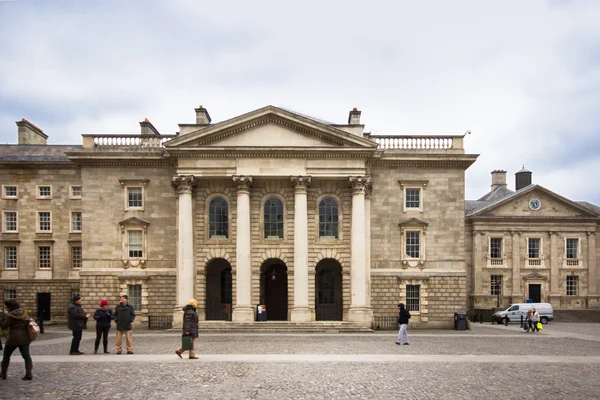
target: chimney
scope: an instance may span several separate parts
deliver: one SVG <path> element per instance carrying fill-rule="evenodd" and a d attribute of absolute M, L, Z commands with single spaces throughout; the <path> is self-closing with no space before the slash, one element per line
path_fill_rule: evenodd
<path fill-rule="evenodd" d="M 24 118 L 22 120 L 16 122 L 18 129 L 18 144 L 31 145 L 46 145 L 48 136 L 38 127 L 33 124 Z"/>
<path fill-rule="evenodd" d="M 361 111 L 357 110 L 356 106 L 355 108 L 354 108 L 350 111 L 348 119 L 348 124 L 351 125 L 359 125 L 360 123 L 360 121 Z"/>
<path fill-rule="evenodd" d="M 505 187 L 507 186 L 506 175 L 507 171 L 501 170 L 495 170 L 491 172 L 492 178 L 491 190 L 504 186 Z"/>
<path fill-rule="evenodd" d="M 521 170 L 515 174 L 516 178 L 516 181 L 515 186 L 517 191 L 528 186 L 532 184 L 532 172 L 531 172 L 527 170 L 523 166 L 522 170 Z"/>
<path fill-rule="evenodd" d="M 200 107 L 195 109 L 196 115 L 196 124 L 199 125 L 208 125 L 210 124 L 212 120 L 207 110 L 201 105 L 199 106 Z"/>
<path fill-rule="evenodd" d="M 144 121 L 140 122 L 141 132 L 142 135 L 161 135 L 158 131 L 153 125 L 146 117 Z"/>

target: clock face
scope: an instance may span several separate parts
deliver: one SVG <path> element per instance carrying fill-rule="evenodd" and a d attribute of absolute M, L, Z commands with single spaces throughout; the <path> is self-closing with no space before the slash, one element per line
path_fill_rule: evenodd
<path fill-rule="evenodd" d="M 529 203 L 529 207 L 533 210 L 539 210 L 541 206 L 541 204 L 540 200 L 536 199 L 531 199 Z"/>

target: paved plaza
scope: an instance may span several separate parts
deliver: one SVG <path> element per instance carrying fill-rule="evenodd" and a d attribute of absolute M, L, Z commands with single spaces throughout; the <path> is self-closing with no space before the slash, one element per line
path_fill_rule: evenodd
<path fill-rule="evenodd" d="M 197 351 L 198 360 L 179 359 L 173 352 L 181 340 L 178 332 L 134 331 L 134 355 L 115 355 L 114 328 L 111 332 L 110 354 L 92 354 L 95 331 L 85 331 L 80 349 L 87 354 L 79 356 L 67 356 L 71 335 L 64 327 L 49 327 L 31 349 L 34 365 L 34 380 L 29 382 L 20 379 L 24 373 L 23 361 L 17 351 L 13 356 L 7 381 L 0 381 L 0 399 L 352 399 L 356 398 L 373 399 L 471 399 L 600 399 L 600 324 L 549 323 L 539 334 L 525 333 L 516 325 L 506 326 L 474 323 L 470 331 L 434 330 L 409 330 L 411 346 L 394 345 L 396 334 L 392 332 L 349 334 L 202 334 L 198 340 Z"/>

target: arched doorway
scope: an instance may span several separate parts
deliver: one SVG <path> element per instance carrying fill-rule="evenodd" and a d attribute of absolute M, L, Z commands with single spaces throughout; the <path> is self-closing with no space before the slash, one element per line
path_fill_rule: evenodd
<path fill-rule="evenodd" d="M 220 258 L 210 261 L 206 266 L 206 297 L 205 320 L 231 320 L 232 304 L 232 270 L 231 266 L 227 260 Z"/>
<path fill-rule="evenodd" d="M 287 267 L 280 259 L 269 259 L 262 264 L 261 269 L 261 304 L 266 304 L 267 320 L 276 321 L 286 321 L 288 318 L 288 286 Z"/>
<path fill-rule="evenodd" d="M 317 321 L 332 320 L 337 320 L 341 321 L 343 317 L 342 277 L 342 271 L 340 263 L 334 259 L 323 259 L 317 265 L 315 271 L 315 312 Z"/>

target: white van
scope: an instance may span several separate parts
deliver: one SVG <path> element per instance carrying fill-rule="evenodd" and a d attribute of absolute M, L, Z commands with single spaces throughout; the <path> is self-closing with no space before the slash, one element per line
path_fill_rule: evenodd
<path fill-rule="evenodd" d="M 520 323 L 522 315 L 524 322 L 529 309 L 535 308 L 540 316 L 540 321 L 543 325 L 554 319 L 552 306 L 548 303 L 516 303 L 511 305 L 505 310 L 496 312 L 492 317 L 492 323 L 496 322 L 498 323 L 515 322 Z"/>

